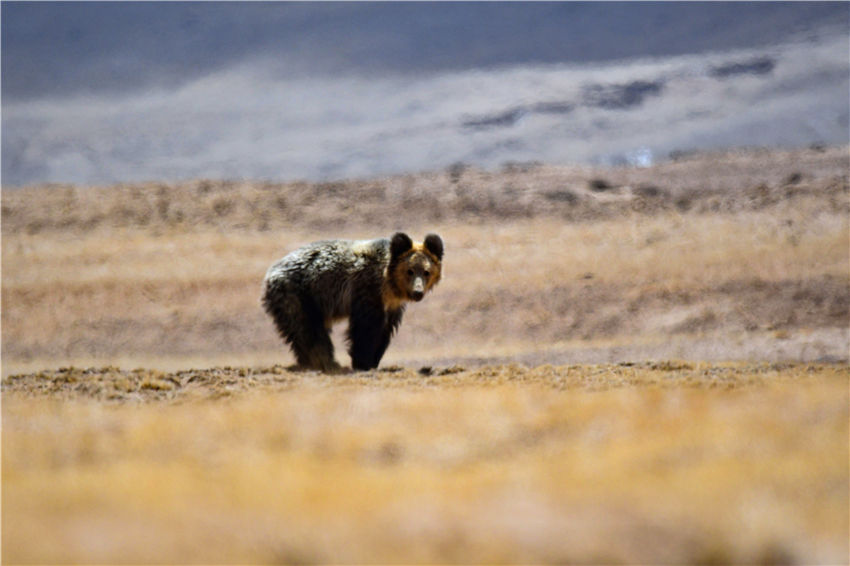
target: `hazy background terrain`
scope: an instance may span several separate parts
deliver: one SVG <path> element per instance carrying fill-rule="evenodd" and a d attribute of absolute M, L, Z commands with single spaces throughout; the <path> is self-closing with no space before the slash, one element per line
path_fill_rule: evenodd
<path fill-rule="evenodd" d="M 4 187 L 45 182 L 101 183 L 205 177 L 322 180 L 436 169 L 459 161 L 486 167 L 527 160 L 551 163 L 647 163 L 667 158 L 671 151 L 750 145 L 797 146 L 848 141 L 848 3 L 212 3 L 2 3 L 2 174 Z"/>

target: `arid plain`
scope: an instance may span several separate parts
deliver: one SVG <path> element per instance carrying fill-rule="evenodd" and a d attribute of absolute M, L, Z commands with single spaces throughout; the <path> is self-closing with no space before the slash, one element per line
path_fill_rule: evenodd
<path fill-rule="evenodd" d="M 330 183 L 201 180 L 98 187 L 32 187 L 2 192 L 2 558 L 5 563 L 357 562 L 842 563 L 848 562 L 848 349 L 850 345 L 850 154 L 847 147 L 815 147 L 790 151 L 761 149 L 682 155 L 648 168 L 557 167 L 517 162 L 492 172 L 459 165 L 437 172 Z M 433 230 L 446 245 L 443 282 L 423 302 L 410 307 L 379 371 L 332 376 L 290 371 L 291 358 L 258 304 L 263 273 L 273 261 L 304 242 L 331 237 L 370 238 L 403 229 L 417 240 Z M 341 329 L 335 333 L 338 361 L 348 363 Z"/>

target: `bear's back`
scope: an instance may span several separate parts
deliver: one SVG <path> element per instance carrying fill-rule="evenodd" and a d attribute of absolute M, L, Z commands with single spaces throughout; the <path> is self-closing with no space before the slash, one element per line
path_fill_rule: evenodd
<path fill-rule="evenodd" d="M 267 279 L 275 276 L 301 274 L 308 280 L 314 280 L 325 276 L 350 277 L 361 271 L 378 269 L 382 271 L 389 259 L 389 241 L 384 238 L 373 240 L 324 240 L 311 243 L 292 251 L 272 266 L 267 275 Z"/>
<path fill-rule="evenodd" d="M 266 287 L 280 287 L 309 294 L 318 303 L 320 308 L 327 316 L 335 318 L 348 315 L 353 296 L 380 295 L 385 269 L 389 261 L 389 239 L 382 238 L 373 240 L 325 240 L 311 243 L 293 251 L 270 267 L 265 277 Z"/>

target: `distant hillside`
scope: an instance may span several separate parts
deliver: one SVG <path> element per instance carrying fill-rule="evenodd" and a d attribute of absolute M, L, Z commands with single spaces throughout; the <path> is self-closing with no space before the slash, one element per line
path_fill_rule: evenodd
<path fill-rule="evenodd" d="M 559 167 L 535 163 L 509 163 L 493 173 L 459 163 L 440 171 L 366 179 L 316 183 L 300 182 L 281 183 L 200 179 L 177 183 L 154 182 L 85 187 L 66 185 L 33 186 L 3 193 L 2 235 L 71 233 L 79 235 L 102 229 L 182 230 L 215 229 L 230 233 L 281 230 L 389 232 L 400 227 L 422 226 L 423 231 L 438 223 L 472 224 L 486 221 L 495 223 L 536 218 L 552 218 L 576 222 L 612 219 L 635 213 L 650 216 L 675 214 L 807 209 L 813 207 L 825 214 L 850 214 L 847 204 L 849 157 L 847 146 L 783 151 L 756 149 L 745 151 L 684 154 L 667 163 L 644 168 L 622 167 Z"/>
<path fill-rule="evenodd" d="M 652 164 L 682 151 L 751 146 L 792 148 L 818 144 L 847 144 L 850 125 L 847 94 L 850 83 L 848 3 L 145 3 L 7 3 L 2 4 L 2 187 L 44 183 L 100 184 L 149 181 L 173 182 L 195 178 L 330 181 L 441 169 L 458 162 L 493 170 L 511 162 L 541 161 L 550 164 Z"/>
<path fill-rule="evenodd" d="M 826 28 L 847 33 L 850 7 L 846 2 L 553 2 L 363 3 L 208 2 L 70 2 L 54 3 L 4 2 L 2 28 L 3 97 L 64 96 L 78 92 L 129 91 L 150 86 L 174 86 L 245 61 L 271 60 L 281 72 L 303 74 L 355 73 L 413 73 L 495 67 L 504 65 L 597 62 L 649 56 L 655 57 L 764 46 L 803 38 Z"/>

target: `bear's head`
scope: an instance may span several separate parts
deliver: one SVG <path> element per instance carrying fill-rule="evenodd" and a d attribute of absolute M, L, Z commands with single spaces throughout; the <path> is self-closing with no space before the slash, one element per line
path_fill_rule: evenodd
<path fill-rule="evenodd" d="M 437 234 L 428 234 L 422 243 L 415 243 L 405 233 L 399 232 L 392 236 L 390 243 L 390 257 L 386 280 L 389 293 L 384 297 L 389 307 L 396 307 L 407 301 L 420 301 L 439 281 L 441 277 L 441 263 L 443 255 L 443 242 Z"/>

